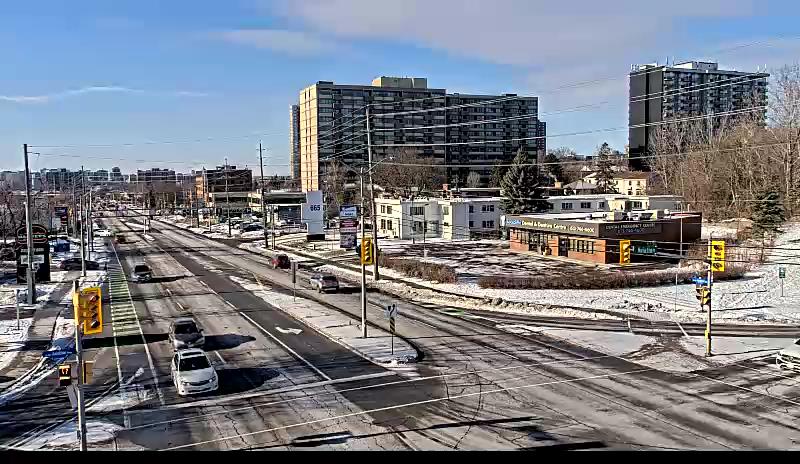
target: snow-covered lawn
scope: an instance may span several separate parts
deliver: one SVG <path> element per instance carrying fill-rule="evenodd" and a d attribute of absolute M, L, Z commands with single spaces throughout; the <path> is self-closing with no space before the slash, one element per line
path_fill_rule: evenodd
<path fill-rule="evenodd" d="M 475 300 L 465 299 L 458 304 L 468 307 L 530 313 L 552 312 L 554 307 L 612 310 L 649 319 L 703 322 L 706 316 L 697 302 L 694 284 L 673 285 L 627 289 L 589 290 L 570 289 L 558 290 L 533 290 L 483 289 L 473 282 L 461 282 L 454 284 L 433 283 L 403 276 L 389 269 L 381 269 L 384 275 L 401 278 L 434 289 L 428 297 L 446 300 L 456 298 L 446 295 L 436 296 L 435 289 L 463 295 L 493 300 L 492 304 Z M 785 249 L 768 252 L 766 263 L 754 266 L 744 279 L 715 282 L 713 292 L 713 314 L 715 320 L 725 322 L 800 323 L 800 260 L 800 253 L 785 250 L 789 248 L 800 248 L 800 223 L 789 223 L 784 226 L 785 232 L 776 240 L 775 247 Z M 429 293 L 400 284 L 384 281 L 376 284 L 384 289 L 408 295 Z M 330 266 L 321 266 L 322 270 L 351 278 L 355 278 L 356 272 Z M 779 267 L 786 267 L 786 277 L 783 281 L 783 296 L 781 296 L 781 280 L 778 276 Z M 586 268 L 583 272 L 596 272 Z"/>
<path fill-rule="evenodd" d="M 28 338 L 28 332 L 33 318 L 22 318 L 19 322 L 19 328 L 17 328 L 17 323 L 16 319 L 8 319 L 0 320 L 0 371 L 4 369 L 13 360 L 16 355 L 24 346 Z"/>

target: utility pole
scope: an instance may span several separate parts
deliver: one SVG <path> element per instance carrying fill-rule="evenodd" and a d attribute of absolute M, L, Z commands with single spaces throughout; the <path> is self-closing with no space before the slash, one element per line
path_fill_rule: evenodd
<path fill-rule="evenodd" d="M 85 233 L 86 221 L 85 222 L 86 217 L 85 212 L 86 208 L 84 207 L 85 197 L 85 183 L 84 170 L 82 165 L 81 168 L 81 181 L 83 194 L 80 197 L 81 211 L 80 244 L 81 262 L 81 266 L 82 276 L 86 278 L 86 265 L 85 261 L 86 259 Z"/>
<path fill-rule="evenodd" d="M 83 382 L 84 378 L 83 367 L 82 340 L 82 328 L 83 324 L 76 324 L 75 331 L 75 344 L 77 363 L 77 385 L 76 392 L 78 415 L 78 434 L 80 442 L 80 451 L 87 451 L 86 423 L 84 399 L 83 394 Z M 76 278 L 73 285 L 73 290 L 76 294 L 80 292 L 79 282 Z M 79 311 L 75 307 L 73 311 Z"/>
<path fill-rule="evenodd" d="M 23 144 L 24 154 L 25 181 L 26 195 L 25 209 L 26 221 L 27 247 L 27 254 L 28 260 L 26 270 L 26 278 L 28 290 L 28 304 L 36 304 L 36 295 L 35 274 L 33 270 L 33 260 L 34 256 L 31 215 L 31 176 L 29 168 L 28 151 L 28 144 Z"/>
<path fill-rule="evenodd" d="M 367 339 L 367 314 L 366 309 L 367 305 L 366 284 L 366 271 L 363 256 L 360 256 L 361 266 L 361 315 L 362 337 Z M 360 169 L 360 186 L 361 208 L 361 229 L 362 251 L 363 249 L 363 242 L 365 239 L 365 229 L 364 220 L 365 216 L 364 211 L 364 170 L 362 166 Z"/>
<path fill-rule="evenodd" d="M 709 298 L 708 297 L 707 312 L 706 339 L 706 350 L 705 357 L 712 357 L 712 347 L 711 324 L 711 307 L 713 279 L 713 275 L 711 258 L 712 242 L 711 236 L 708 237 L 708 268 L 707 275 Z"/>
<path fill-rule="evenodd" d="M 371 140 L 370 107 L 366 106 L 366 127 L 367 143 L 369 175 L 370 191 L 371 222 L 372 238 L 375 249 L 375 255 L 373 263 L 373 277 L 375 281 L 379 280 L 378 252 L 377 215 L 376 207 L 375 203 L 374 186 L 372 173 L 373 169 L 373 165 Z"/>
<path fill-rule="evenodd" d="M 263 157 L 263 153 L 262 144 L 263 143 L 259 142 L 259 150 L 260 172 L 261 177 L 260 192 L 261 204 L 263 228 L 263 232 L 265 243 L 265 250 L 269 249 L 269 241 L 267 229 L 267 215 L 265 205 L 265 189 L 264 180 Z"/>
<path fill-rule="evenodd" d="M 93 209 L 92 187 L 90 183 L 89 190 L 89 203 L 87 213 L 89 226 L 87 232 L 88 236 L 89 248 L 90 252 L 89 256 L 91 260 L 91 255 L 94 251 L 94 238 L 92 213 Z"/>
<path fill-rule="evenodd" d="M 224 165 L 225 173 L 225 182 L 226 204 L 226 217 L 228 225 L 228 236 L 231 237 L 232 235 L 232 229 L 230 212 L 229 189 L 229 173 L 228 166 L 227 157 L 225 157 L 225 167 Z"/>

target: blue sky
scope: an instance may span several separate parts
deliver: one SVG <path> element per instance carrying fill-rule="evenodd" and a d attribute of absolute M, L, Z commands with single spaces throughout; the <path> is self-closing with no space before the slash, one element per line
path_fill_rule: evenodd
<path fill-rule="evenodd" d="M 513 93 L 539 95 L 542 113 L 588 105 L 597 105 L 582 111 L 541 116 L 548 124 L 548 135 L 627 125 L 626 74 L 631 64 L 687 58 L 713 59 L 730 68 L 755 71 L 757 66 L 775 67 L 800 60 L 799 1 L 672 0 L 673 12 L 655 12 L 651 3 L 631 0 L 554 2 L 531 0 L 407 0 L 396 2 L 356 0 L 104 1 L 100 0 L 50 1 L 2 3 L 0 13 L 0 169 L 19 169 L 23 142 L 34 145 L 33 167 L 121 167 L 124 171 L 147 167 L 171 167 L 183 171 L 220 164 L 226 155 L 232 163 L 256 165 L 258 140 L 267 147 L 267 173 L 287 173 L 288 109 L 301 88 L 318 80 L 365 84 L 378 75 L 424 76 L 431 86 L 472 93 Z M 619 131 L 585 136 L 549 138 L 548 147 L 568 145 L 585 154 L 606 140 L 619 150 L 625 147 L 627 132 Z M 590 85 L 572 87 L 568 84 L 601 79 Z"/>

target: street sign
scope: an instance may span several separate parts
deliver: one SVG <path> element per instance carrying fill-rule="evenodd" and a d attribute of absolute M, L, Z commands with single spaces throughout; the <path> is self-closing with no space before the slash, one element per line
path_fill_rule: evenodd
<path fill-rule="evenodd" d="M 395 318 L 397 314 L 397 308 L 395 304 L 391 304 L 393 305 L 387 305 L 386 314 L 387 318 Z"/>
<path fill-rule="evenodd" d="M 709 251 L 709 256 L 711 260 L 711 267 L 712 271 L 717 272 L 723 272 L 725 269 L 725 240 L 714 240 L 716 241 L 711 241 L 711 245 Z"/>
<path fill-rule="evenodd" d="M 780 267 L 779 270 L 779 275 L 778 275 L 780 279 L 785 279 L 786 275 L 786 268 L 784 267 Z"/>
<path fill-rule="evenodd" d="M 692 282 L 698 285 L 706 285 L 708 284 L 708 280 L 705 278 L 697 277 L 693 277 L 692 280 Z"/>

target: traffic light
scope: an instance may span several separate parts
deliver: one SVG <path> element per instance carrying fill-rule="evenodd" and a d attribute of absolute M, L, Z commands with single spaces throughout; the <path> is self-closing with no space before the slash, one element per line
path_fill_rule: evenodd
<path fill-rule="evenodd" d="M 102 292 L 100 287 L 92 287 L 81 290 L 78 294 L 73 295 L 73 300 L 76 324 L 83 327 L 83 335 L 89 335 L 102 333 L 103 329 L 102 308 Z"/>
<path fill-rule="evenodd" d="M 63 364 L 58 366 L 59 380 L 59 386 L 65 387 L 71 385 L 71 365 L 67 364 Z"/>
<path fill-rule="evenodd" d="M 712 241 L 711 246 L 709 251 L 711 262 L 711 267 L 712 271 L 717 272 L 723 272 L 725 269 L 725 241 L 720 240 L 718 241 Z"/>
<path fill-rule="evenodd" d="M 363 238 L 361 244 L 361 264 L 369 265 L 374 263 L 374 250 L 373 243 L 371 238 Z"/>
<path fill-rule="evenodd" d="M 626 265 L 631 263 L 631 256 L 632 252 L 631 247 L 631 240 L 620 240 L 619 244 L 620 246 L 620 264 Z"/>
<path fill-rule="evenodd" d="M 711 301 L 711 291 L 708 287 L 702 286 L 696 286 L 696 297 L 700 302 L 701 306 L 709 305 Z"/>

